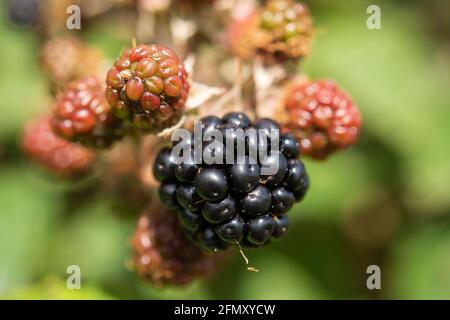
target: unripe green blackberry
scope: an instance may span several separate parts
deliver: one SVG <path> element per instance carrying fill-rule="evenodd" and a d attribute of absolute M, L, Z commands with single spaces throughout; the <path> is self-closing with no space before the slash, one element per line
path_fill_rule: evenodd
<path fill-rule="evenodd" d="M 224 257 L 216 256 L 207 256 L 187 239 L 183 229 L 178 221 L 176 213 L 160 207 L 156 206 L 144 212 L 139 220 L 136 231 L 131 241 L 134 252 L 133 263 L 134 267 L 140 276 L 158 286 L 171 285 L 185 285 L 191 282 L 194 278 L 210 276 L 218 268 Z"/>
<path fill-rule="evenodd" d="M 261 46 L 257 49 L 262 53 L 271 55 L 276 59 L 294 59 L 302 57 L 308 54 L 313 31 L 312 22 L 308 9 L 304 4 L 290 0 L 270 0 L 265 6 L 260 16 L 260 27 L 270 37 L 270 41 L 263 46 Z"/>
<path fill-rule="evenodd" d="M 283 62 L 288 59 L 298 59 L 308 54 L 309 52 L 313 31 L 312 21 L 307 8 L 304 4 L 290 0 L 269 0 L 263 8 L 255 11 L 241 19 L 231 23 L 228 32 L 228 42 L 232 52 L 236 55 L 247 60 L 252 58 L 257 55 L 262 55 L 266 63 L 279 62 Z"/>
<path fill-rule="evenodd" d="M 25 154 L 32 159 L 50 171 L 59 175 L 66 177 L 76 177 L 85 174 L 91 170 L 94 164 L 95 158 L 95 154 L 88 149 L 78 144 L 68 142 L 55 135 L 50 126 L 50 115 L 46 114 L 31 121 L 26 126 L 22 138 L 22 148 Z"/>
<path fill-rule="evenodd" d="M 88 77 L 70 83 L 67 88 L 62 94 L 58 96 L 54 106 L 53 115 L 51 122 L 52 127 L 56 134 L 65 139 L 72 142 L 79 142 L 89 147 L 100 148 L 105 148 L 124 136 L 124 122 L 115 116 L 107 102 L 104 93 L 104 88 L 100 81 L 93 77 Z"/>
<path fill-rule="evenodd" d="M 161 45 L 152 44 L 150 45 L 141 45 L 124 50 L 108 73 L 106 80 L 107 85 L 106 96 L 109 103 L 118 117 L 131 123 L 136 127 L 143 130 L 152 132 L 166 128 L 177 122 L 181 116 L 187 99 L 190 87 L 187 77 L 187 73 L 177 54 L 173 50 Z"/>
<path fill-rule="evenodd" d="M 302 153 L 318 159 L 322 159 L 334 152 L 348 147 L 356 143 L 359 136 L 361 124 L 361 117 L 358 109 L 347 93 L 343 91 L 332 81 L 325 80 L 313 81 L 294 81 L 295 82 L 288 84 L 284 106 L 289 120 L 285 127 L 291 131 L 300 142 Z"/>

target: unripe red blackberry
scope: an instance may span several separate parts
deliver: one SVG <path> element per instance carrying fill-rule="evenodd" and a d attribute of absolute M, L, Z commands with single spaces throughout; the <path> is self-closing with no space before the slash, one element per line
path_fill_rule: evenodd
<path fill-rule="evenodd" d="M 207 276 L 212 274 L 218 267 L 222 258 L 215 256 L 207 256 L 196 247 L 187 239 L 183 230 L 178 221 L 176 213 L 160 207 L 155 207 L 144 213 L 139 220 L 134 236 L 132 238 L 132 244 L 134 252 L 133 265 L 140 276 L 158 286 L 171 285 L 184 285 L 190 283 L 194 278 Z"/>
<path fill-rule="evenodd" d="M 294 82 L 288 85 L 286 96 L 284 103 L 288 115 L 289 121 L 286 126 L 296 137 L 300 142 L 302 154 L 309 155 L 315 158 L 321 159 L 338 150 L 344 149 L 356 143 L 359 135 L 361 123 L 361 117 L 358 109 L 346 92 L 342 91 L 333 81 L 325 80 L 309 81 Z"/>
<path fill-rule="evenodd" d="M 71 81 L 87 76 L 96 75 L 100 73 L 102 57 L 100 51 L 84 44 L 77 37 L 67 37 L 54 38 L 46 42 L 42 48 L 40 54 L 40 62 L 43 69 L 53 83 L 59 87 L 63 87 Z"/>
<path fill-rule="evenodd" d="M 93 77 L 90 77 L 71 82 L 63 93 L 57 97 L 54 107 L 51 123 L 52 127 L 56 134 L 69 141 L 74 142 L 79 142 L 89 147 L 98 148 L 104 148 L 108 147 L 117 140 L 123 137 L 124 133 L 124 122 L 115 116 L 106 100 L 104 93 L 104 87 L 99 80 Z"/>
<path fill-rule="evenodd" d="M 227 41 L 230 49 L 233 54 L 245 60 L 248 60 L 255 56 L 258 47 L 262 47 L 269 42 L 269 38 L 259 27 L 259 17 L 257 12 L 252 12 L 245 16 L 231 22 L 227 31 Z"/>
<path fill-rule="evenodd" d="M 150 44 L 152 45 L 142 45 L 124 50 L 108 73 L 106 80 L 107 85 L 106 96 L 109 103 L 118 117 L 132 123 L 135 127 L 148 131 L 156 131 L 170 126 L 177 122 L 181 116 L 187 99 L 190 87 L 187 77 L 187 73 L 180 59 L 174 51 L 162 45 Z"/>
<path fill-rule="evenodd" d="M 55 135 L 50 126 L 50 115 L 47 114 L 29 122 L 26 126 L 22 138 L 22 148 L 25 154 L 38 163 L 52 172 L 67 177 L 74 177 L 88 173 L 93 166 L 95 159 L 95 154 L 88 149 L 78 144 L 68 142 Z"/>

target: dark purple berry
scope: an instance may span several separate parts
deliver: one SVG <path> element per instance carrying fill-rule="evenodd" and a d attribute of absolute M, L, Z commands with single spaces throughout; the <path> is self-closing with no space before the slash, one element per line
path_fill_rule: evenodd
<path fill-rule="evenodd" d="M 233 164 L 230 170 L 230 175 L 233 186 L 237 190 L 242 193 L 246 193 L 250 191 L 258 185 L 260 176 L 260 167 L 256 164 L 250 164 L 248 157 L 244 160 L 244 164 Z"/>
<path fill-rule="evenodd" d="M 242 200 L 241 207 L 242 205 L 242 211 L 244 215 L 252 217 L 263 214 L 268 212 L 271 206 L 272 199 L 270 191 L 265 187 L 260 185 L 254 189 L 247 194 Z"/>
<path fill-rule="evenodd" d="M 288 158 L 296 158 L 299 156 L 300 152 L 300 145 L 293 135 L 289 133 L 282 136 L 281 135 L 280 142 L 280 149 L 283 154 Z"/>
<path fill-rule="evenodd" d="M 11 23 L 19 27 L 29 27 L 33 25 L 38 19 L 40 11 L 41 6 L 43 2 L 42 0 L 10 0 L 8 9 L 9 19 Z"/>
<path fill-rule="evenodd" d="M 228 192 L 227 179 L 224 172 L 218 169 L 207 168 L 205 169 L 201 169 L 197 174 L 195 180 L 195 187 L 198 194 L 206 200 L 211 201 L 221 201 L 227 196 Z"/>
<path fill-rule="evenodd" d="M 200 248 L 207 252 L 213 253 L 228 248 L 229 244 L 221 240 L 212 228 L 206 228 L 206 229 L 198 233 L 195 239 L 196 243 L 200 246 Z"/>
<path fill-rule="evenodd" d="M 207 201 L 203 206 L 202 211 L 203 217 L 209 222 L 215 224 L 221 223 L 228 220 L 232 218 L 236 215 L 237 209 L 236 201 L 230 196 L 221 201 L 216 203 Z"/>
<path fill-rule="evenodd" d="M 293 193 L 296 201 L 301 201 L 304 197 L 309 187 L 309 179 L 307 175 L 306 174 L 304 178 L 302 181 L 302 187 L 299 189 L 294 191 Z"/>
<path fill-rule="evenodd" d="M 242 113 L 232 112 L 227 114 L 223 117 L 223 121 L 227 124 L 229 124 L 237 128 L 240 128 L 245 129 L 249 127 L 251 123 L 250 119 L 244 114 Z"/>
<path fill-rule="evenodd" d="M 161 185 L 158 191 L 159 193 L 159 197 L 162 203 L 166 206 L 170 208 L 174 209 L 178 208 L 177 194 L 177 185 L 174 183 L 166 182 Z"/>
<path fill-rule="evenodd" d="M 188 210 L 193 211 L 197 211 L 201 205 L 204 200 L 197 194 L 195 188 L 193 184 L 184 184 L 186 185 L 181 184 L 177 188 L 176 194 L 178 202 L 182 207 Z"/>
<path fill-rule="evenodd" d="M 200 215 L 194 212 L 192 212 L 186 209 L 181 209 L 183 210 L 178 210 L 178 217 L 180 222 L 187 230 L 192 231 L 196 231 L 200 228 L 201 222 L 202 220 Z"/>
<path fill-rule="evenodd" d="M 276 226 L 272 234 L 272 238 L 277 239 L 281 238 L 282 237 L 288 232 L 289 224 L 289 219 L 287 214 L 276 216 L 272 216 Z"/>
<path fill-rule="evenodd" d="M 176 178 L 181 182 L 193 182 L 198 171 L 199 167 L 198 165 L 194 163 L 193 158 L 190 159 L 192 160 L 188 162 L 184 162 L 175 166 L 174 173 Z"/>
<path fill-rule="evenodd" d="M 203 135 L 208 134 L 212 131 L 215 130 L 219 130 L 223 124 L 222 120 L 219 118 L 215 116 L 209 116 L 205 117 L 200 120 L 202 124 L 202 131 Z"/>
<path fill-rule="evenodd" d="M 287 170 L 288 163 L 286 158 L 281 152 L 273 151 L 269 156 L 262 160 L 261 173 L 261 180 L 267 187 L 271 188 L 275 187 L 280 184 L 284 180 Z M 275 170 L 277 171 L 274 173 L 270 173 Z M 265 172 L 269 173 L 271 174 L 265 174 Z"/>
<path fill-rule="evenodd" d="M 303 164 L 300 160 L 294 159 L 290 159 L 288 163 L 288 170 L 284 183 L 289 190 L 295 191 L 300 189 L 304 187 L 305 172 L 305 168 Z"/>
<path fill-rule="evenodd" d="M 254 126 L 264 134 L 269 137 L 271 136 L 271 131 L 274 130 L 278 131 L 279 134 L 280 130 L 280 126 L 274 121 L 270 119 L 264 118 L 262 119 L 260 119 L 255 122 Z"/>
<path fill-rule="evenodd" d="M 235 244 L 241 241 L 243 237 L 245 224 L 244 220 L 240 216 L 236 216 L 236 217 L 229 221 L 221 225 L 217 226 L 215 230 L 217 234 L 222 240 L 231 244 Z"/>
<path fill-rule="evenodd" d="M 171 154 L 171 150 L 167 148 L 164 148 L 158 155 L 154 164 L 154 170 L 153 168 L 154 175 L 157 180 L 163 182 L 161 181 L 171 180 L 175 178 L 174 169 L 175 171 L 175 164 L 172 160 Z"/>
<path fill-rule="evenodd" d="M 295 199 L 293 193 L 287 190 L 283 187 L 280 187 L 272 191 L 272 212 L 273 212 L 277 214 L 282 214 L 288 212 L 292 207 L 295 201 Z"/>
<path fill-rule="evenodd" d="M 249 221 L 248 226 L 249 229 L 247 238 L 252 244 L 260 245 L 264 244 L 269 241 L 276 227 L 276 224 L 273 218 L 269 215 L 265 215 L 258 217 Z"/>

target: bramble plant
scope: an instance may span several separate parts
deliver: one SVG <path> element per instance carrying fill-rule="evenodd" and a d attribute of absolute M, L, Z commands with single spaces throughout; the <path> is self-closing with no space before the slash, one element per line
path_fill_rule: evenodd
<path fill-rule="evenodd" d="M 159 286 L 170 284 L 183 285 L 198 277 L 209 275 L 225 262 L 228 253 L 249 248 L 260 249 L 288 233 L 290 208 L 306 196 L 310 181 L 301 157 L 323 159 L 356 143 L 360 132 L 361 118 L 358 109 L 349 96 L 331 81 L 313 81 L 292 68 L 292 64 L 309 54 L 314 33 L 311 15 L 306 5 L 291 0 L 247 1 L 221 0 L 216 1 L 166 0 L 155 1 L 137 0 L 130 5 L 140 14 L 136 30 L 113 63 L 75 36 L 53 31 L 64 26 L 50 25 L 59 19 L 41 19 L 9 13 L 21 25 L 34 24 L 46 39 L 41 52 L 41 63 L 55 96 L 49 112 L 32 121 L 24 131 L 23 149 L 31 158 L 59 176 L 80 179 L 93 172 L 106 179 L 98 179 L 99 187 L 109 191 L 105 181 L 133 191 L 124 176 L 138 179 L 138 191 L 131 192 L 140 199 L 137 214 L 143 212 L 132 240 L 134 269 L 145 279 Z M 226 66 L 209 62 L 202 50 L 206 45 L 217 61 L 227 61 Z M 86 11 L 86 19 L 96 19 L 100 13 Z M 104 10 L 121 4 L 119 0 Z"/>

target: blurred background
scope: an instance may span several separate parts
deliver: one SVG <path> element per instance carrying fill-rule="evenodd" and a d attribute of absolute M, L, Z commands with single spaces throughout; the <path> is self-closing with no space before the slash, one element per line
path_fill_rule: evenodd
<path fill-rule="evenodd" d="M 48 81 L 39 66 L 40 36 L 29 29 L 13 26 L 8 20 L 7 0 L 0 7 L 0 36 L 2 43 L 0 93 L 0 299 L 103 299 L 353 299 L 450 299 L 450 111 L 450 34 L 449 3 L 441 0 L 425 1 L 347 1 L 305 1 L 310 7 L 317 31 L 312 53 L 300 66 L 312 78 L 332 78 L 349 91 L 361 109 L 364 123 L 360 143 L 351 149 L 337 154 L 322 162 L 305 159 L 311 180 L 311 188 L 305 200 L 291 211 L 292 226 L 290 234 L 283 240 L 260 250 L 246 252 L 251 264 L 260 268 L 260 273 L 248 272 L 239 254 L 212 279 L 197 281 L 187 287 L 158 289 L 142 281 L 125 267 L 131 255 L 129 239 L 135 227 L 137 216 L 130 213 L 109 194 L 87 188 L 83 183 L 74 185 L 51 177 L 27 160 L 20 148 L 20 137 L 25 122 L 49 106 L 51 97 Z M 127 17 L 123 18 L 114 10 L 95 19 L 74 34 L 98 49 L 108 58 L 114 58 L 123 47 L 129 45 L 132 28 Z M 66 267 L 73 264 L 80 265 L 82 273 L 82 290 L 66 290 Z M 382 30 L 368 30 L 366 8 L 371 3 L 381 7 Z M 370 265 L 379 265 L 381 269 L 381 290 L 368 290 L 366 268 Z"/>

